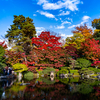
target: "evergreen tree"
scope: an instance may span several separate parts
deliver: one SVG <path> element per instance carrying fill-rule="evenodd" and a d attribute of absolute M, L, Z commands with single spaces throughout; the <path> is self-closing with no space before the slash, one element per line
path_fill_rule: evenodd
<path fill-rule="evenodd" d="M 9 44 L 13 44 L 12 43 L 16 46 L 13 46 L 14 49 L 17 49 L 17 51 L 25 51 L 25 53 L 29 53 L 26 51 L 29 49 L 25 49 L 29 47 L 30 49 L 31 43 L 31 39 L 34 37 L 36 37 L 36 32 L 34 24 L 32 19 L 28 17 L 25 18 L 23 15 L 18 15 L 20 16 L 14 15 L 14 17 L 13 24 L 9 26 L 11 26 L 12 27 L 8 29 L 10 30 L 8 30 L 6 35 L 5 36 L 7 39 L 8 37 Z"/>

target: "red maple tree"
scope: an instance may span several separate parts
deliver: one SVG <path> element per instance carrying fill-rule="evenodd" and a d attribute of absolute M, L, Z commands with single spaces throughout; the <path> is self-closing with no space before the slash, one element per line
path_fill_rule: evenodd
<path fill-rule="evenodd" d="M 56 50 L 60 49 L 60 45 L 62 44 L 58 41 L 62 38 L 60 37 L 56 37 L 55 35 L 51 35 L 49 31 L 44 31 L 46 32 L 41 32 L 41 34 L 37 37 L 33 37 L 32 40 L 32 44 L 38 47 L 38 49 L 44 50 L 45 48 L 45 50 L 48 49 L 52 50 Z"/>
<path fill-rule="evenodd" d="M 81 43 L 81 49 L 83 53 L 83 55 L 85 55 L 87 59 L 93 60 L 94 61 L 98 61 L 100 57 L 100 47 L 98 39 L 97 41 L 94 39 L 86 39 L 85 42 Z"/>

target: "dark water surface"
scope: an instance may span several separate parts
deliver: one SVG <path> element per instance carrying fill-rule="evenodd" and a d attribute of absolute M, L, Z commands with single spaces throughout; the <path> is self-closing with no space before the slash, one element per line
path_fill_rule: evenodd
<path fill-rule="evenodd" d="M 76 78 L 66 78 L 62 79 L 58 78 L 54 79 L 46 78 L 41 78 L 35 79 L 37 78 L 32 79 L 30 78 L 26 80 L 24 79 L 19 82 L 17 79 L 11 80 L 0 80 L 0 100 L 100 100 L 100 80 L 96 79 L 79 79 L 79 77 L 74 77 Z M 27 85 L 23 84 L 21 83 L 27 83 Z"/>

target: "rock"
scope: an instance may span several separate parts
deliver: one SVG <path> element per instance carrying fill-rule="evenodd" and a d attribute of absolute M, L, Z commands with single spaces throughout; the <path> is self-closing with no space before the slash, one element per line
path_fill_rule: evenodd
<path fill-rule="evenodd" d="M 100 75 L 99 75 L 96 77 L 100 79 Z"/>
<path fill-rule="evenodd" d="M 50 72 L 50 77 L 54 77 L 54 72 L 52 72 L 54 71 Z"/>
<path fill-rule="evenodd" d="M 68 76 L 68 74 L 65 74 L 65 78 L 69 77 Z"/>
<path fill-rule="evenodd" d="M 65 78 L 65 74 L 60 74 L 60 76 L 59 74 L 60 78 Z"/>

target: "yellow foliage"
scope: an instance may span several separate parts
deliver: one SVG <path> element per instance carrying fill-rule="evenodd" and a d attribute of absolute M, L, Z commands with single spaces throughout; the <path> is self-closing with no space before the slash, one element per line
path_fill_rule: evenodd
<path fill-rule="evenodd" d="M 24 64 L 17 63 L 12 66 L 16 73 L 17 72 L 21 72 L 29 70 L 28 69 L 26 65 Z"/>
<path fill-rule="evenodd" d="M 69 44 L 74 44 L 74 47 L 78 49 L 80 49 L 81 43 L 82 42 L 86 41 L 85 40 L 84 36 L 80 33 L 74 33 L 74 35 L 70 37 L 68 37 L 66 38 L 66 42 L 64 46 L 65 47 L 71 45 Z"/>

